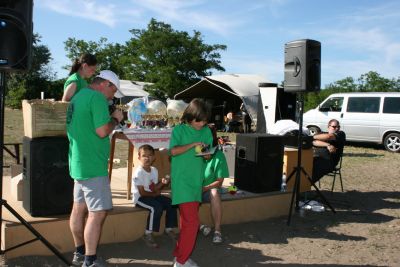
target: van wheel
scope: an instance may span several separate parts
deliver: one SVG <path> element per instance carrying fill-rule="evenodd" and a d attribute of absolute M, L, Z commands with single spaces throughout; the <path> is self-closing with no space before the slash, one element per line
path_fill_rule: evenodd
<path fill-rule="evenodd" d="M 384 140 L 384 145 L 385 149 L 391 152 L 400 152 L 400 134 L 398 133 L 391 133 L 387 135 Z"/>
<path fill-rule="evenodd" d="M 322 131 L 317 127 L 315 126 L 311 126 L 309 127 L 308 128 L 310 132 L 311 137 L 312 136 Z"/>

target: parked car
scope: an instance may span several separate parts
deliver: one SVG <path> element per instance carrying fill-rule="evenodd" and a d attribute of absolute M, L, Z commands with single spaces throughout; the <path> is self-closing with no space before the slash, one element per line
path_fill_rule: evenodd
<path fill-rule="evenodd" d="M 393 152 L 400 152 L 400 92 L 371 92 L 367 93 L 344 93 L 332 94 L 320 104 L 317 108 L 310 110 L 303 115 L 303 125 L 309 129 L 312 135 L 320 131 L 327 131 L 327 124 L 330 119 L 336 119 L 340 122 L 342 130 L 346 133 L 346 137 L 348 141 L 365 142 L 370 142 L 383 144 L 386 150 Z"/>

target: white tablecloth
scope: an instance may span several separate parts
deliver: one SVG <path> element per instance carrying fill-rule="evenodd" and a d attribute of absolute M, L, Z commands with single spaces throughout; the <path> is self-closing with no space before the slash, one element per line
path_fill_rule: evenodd
<path fill-rule="evenodd" d="M 168 148 L 171 134 L 173 129 L 126 129 L 122 131 L 132 144 L 137 147 L 147 143 L 155 148 Z"/>

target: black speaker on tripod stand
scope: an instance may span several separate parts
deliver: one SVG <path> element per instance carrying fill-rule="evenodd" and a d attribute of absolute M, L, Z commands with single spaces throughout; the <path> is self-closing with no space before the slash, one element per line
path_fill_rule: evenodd
<path fill-rule="evenodd" d="M 321 45 L 318 41 L 306 39 L 289 42 L 285 44 L 284 87 L 285 92 L 315 92 L 320 91 L 321 63 Z"/>
<path fill-rule="evenodd" d="M 299 204 L 300 178 L 302 173 L 305 175 L 324 203 L 335 213 L 334 209 L 322 194 L 312 181 L 311 177 L 304 169 L 301 164 L 303 136 L 302 137 L 303 127 L 304 92 L 316 92 L 320 90 L 320 79 L 321 73 L 320 69 L 321 55 L 321 46 L 320 42 L 314 40 L 304 39 L 285 43 L 285 71 L 284 90 L 288 92 L 297 92 L 298 123 L 299 127 L 297 141 L 298 157 L 297 165 L 287 178 L 287 182 L 293 177 L 295 177 L 295 181 L 292 195 L 287 224 L 290 224 L 294 203 L 296 212 L 300 209 Z"/>

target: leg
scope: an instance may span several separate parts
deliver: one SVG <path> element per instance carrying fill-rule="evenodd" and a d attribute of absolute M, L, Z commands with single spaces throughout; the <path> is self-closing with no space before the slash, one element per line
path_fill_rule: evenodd
<path fill-rule="evenodd" d="M 163 196 L 159 196 L 160 201 L 163 205 L 163 209 L 166 211 L 165 226 L 167 228 L 173 228 L 177 227 L 177 209 L 170 203 L 172 202 L 170 198 Z"/>
<path fill-rule="evenodd" d="M 78 182 L 74 182 L 73 197 L 73 207 L 71 213 L 69 222 L 72 235 L 75 243 L 75 247 L 79 247 L 84 245 L 84 237 L 85 219 L 88 213 L 88 209 L 84 199 L 84 194 L 82 184 Z"/>
<path fill-rule="evenodd" d="M 214 224 L 215 231 L 221 232 L 222 209 L 222 205 L 219 193 L 217 188 L 212 188 L 210 191 L 210 196 L 211 214 Z"/>
<path fill-rule="evenodd" d="M 138 205 L 150 211 L 147 220 L 147 225 L 146 229 L 150 231 L 154 231 L 158 232 L 160 227 L 160 223 L 163 211 L 163 207 L 162 203 L 159 202 L 157 198 L 153 197 L 140 197 L 137 202 Z"/>
<path fill-rule="evenodd" d="M 96 211 L 92 212 L 89 212 L 89 214 L 84 233 L 86 251 L 85 255 L 96 255 L 97 246 L 100 238 L 101 234 L 102 227 L 107 214 L 107 212 L 105 211 Z"/>
<path fill-rule="evenodd" d="M 84 245 L 84 236 L 85 220 L 88 210 L 87 212 L 87 207 L 85 203 L 81 203 L 75 202 L 73 204 L 73 208 L 70 217 L 70 223 L 69 221 L 71 231 L 74 241 L 75 247 L 78 247 Z"/>
<path fill-rule="evenodd" d="M 199 202 L 189 202 L 180 204 L 179 203 L 180 219 L 180 235 L 173 254 L 177 259 L 180 264 L 184 264 L 189 258 L 194 248 L 197 236 L 199 225 L 199 218 L 198 214 Z"/>
<path fill-rule="evenodd" d="M 313 183 L 316 183 L 318 181 L 325 175 L 333 170 L 330 160 L 324 159 L 319 157 L 315 157 L 317 158 L 314 158 L 313 163 L 312 179 Z"/>
<path fill-rule="evenodd" d="M 101 234 L 103 224 L 105 219 L 107 215 L 108 210 L 112 209 L 112 199 L 109 178 L 104 176 L 105 177 L 96 177 L 81 181 L 78 183 L 82 184 L 82 189 L 84 196 L 85 202 L 88 208 L 89 212 L 88 218 L 86 224 L 84 231 L 85 247 L 86 248 L 85 259 L 86 264 L 90 266 L 95 259 L 96 261 L 96 252 L 99 241 Z"/>

